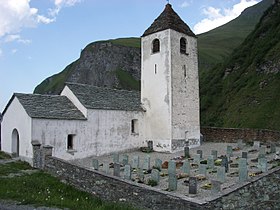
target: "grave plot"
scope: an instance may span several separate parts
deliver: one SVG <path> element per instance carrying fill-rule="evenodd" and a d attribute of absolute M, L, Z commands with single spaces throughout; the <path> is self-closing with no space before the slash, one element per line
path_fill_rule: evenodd
<path fill-rule="evenodd" d="M 108 156 L 90 158 L 90 167 L 101 172 L 145 185 L 148 185 L 164 191 L 169 191 L 191 197 L 195 197 L 202 200 L 214 195 L 217 195 L 227 189 L 232 187 L 238 183 L 246 182 L 254 177 L 266 172 L 271 169 L 280 165 L 279 149 L 275 144 L 263 145 L 259 142 L 256 142 L 252 145 L 246 145 L 240 140 L 235 144 L 223 144 L 217 148 L 216 144 L 209 143 L 196 149 L 190 149 L 186 147 L 183 152 L 174 154 L 166 154 L 153 152 L 149 153 L 138 152 L 134 152 L 122 154 L 115 154 Z"/>

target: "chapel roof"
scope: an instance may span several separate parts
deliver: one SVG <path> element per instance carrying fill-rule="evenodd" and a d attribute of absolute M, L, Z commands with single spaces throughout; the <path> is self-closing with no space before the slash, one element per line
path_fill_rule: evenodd
<path fill-rule="evenodd" d="M 185 34 L 189 36 L 196 37 L 196 36 L 191 30 L 189 27 L 179 16 L 172 8 L 171 4 L 166 4 L 164 11 L 163 11 L 157 19 L 155 19 L 151 26 L 146 30 L 142 36 L 143 37 L 151 34 L 154 33 L 168 29 L 172 29 L 178 32 L 184 33 Z"/>
<path fill-rule="evenodd" d="M 8 104 L 4 112 L 15 97 L 18 98 L 19 102 L 20 102 L 27 113 L 31 118 L 53 119 L 70 120 L 87 120 L 84 116 L 74 105 L 66 96 L 52 95 L 29 94 L 15 93 Z"/>
<path fill-rule="evenodd" d="M 88 109 L 95 109 L 114 110 L 137 111 L 142 111 L 140 95 L 140 91 L 133 91 L 113 89 L 103 87 L 99 87 L 90 85 L 71 83 L 65 83 L 82 104 Z"/>

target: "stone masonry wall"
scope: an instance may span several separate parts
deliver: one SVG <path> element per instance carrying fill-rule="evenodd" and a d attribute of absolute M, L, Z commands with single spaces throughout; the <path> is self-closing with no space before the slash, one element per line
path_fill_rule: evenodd
<path fill-rule="evenodd" d="M 280 131 L 276 131 L 268 130 L 257 129 L 227 128 L 204 127 L 203 127 L 201 129 L 201 133 L 202 133 L 204 137 L 204 141 L 211 142 L 235 142 L 239 139 L 243 139 L 244 142 L 251 142 L 255 141 L 268 142 L 280 142 Z"/>
<path fill-rule="evenodd" d="M 124 180 L 118 177 L 110 176 L 88 168 L 84 168 L 54 157 L 46 156 L 44 169 L 54 175 L 66 181 L 70 184 L 81 190 L 86 191 L 103 199 L 116 202 L 123 201 L 131 204 L 139 208 L 148 209 L 191 209 L 189 210 L 211 209 L 280 209 L 280 203 L 278 197 L 280 190 L 280 167 L 276 168 L 256 178 L 249 182 L 241 183 L 224 190 L 220 193 L 215 194 L 213 197 L 209 198 L 208 202 L 202 202 L 196 199 L 195 197 L 191 198 L 181 195 L 160 190 L 147 186 Z"/>

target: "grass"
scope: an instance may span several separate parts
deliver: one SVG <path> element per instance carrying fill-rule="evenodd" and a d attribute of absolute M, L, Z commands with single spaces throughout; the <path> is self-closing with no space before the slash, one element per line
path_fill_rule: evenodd
<path fill-rule="evenodd" d="M 21 162 L 15 162 L 11 163 L 5 164 L 0 165 L 0 172 L 1 170 L 0 179 L 0 199 L 5 200 L 12 200 L 20 202 L 22 205 L 31 204 L 37 206 L 42 206 L 63 208 L 87 210 L 129 210 L 133 208 L 125 204 L 105 202 L 98 198 L 91 195 L 91 194 L 78 190 L 71 186 L 61 182 L 56 178 L 46 173 L 39 171 L 33 173 L 29 175 L 25 175 L 17 176 L 11 178 L 3 177 L 3 174 L 13 173 L 30 168 L 27 163 Z"/>
<path fill-rule="evenodd" d="M 121 69 L 117 69 L 119 70 L 116 70 L 116 75 L 120 83 L 120 85 L 122 89 L 131 90 L 140 90 L 140 81 L 138 81 L 132 77 L 129 73 Z"/>
<path fill-rule="evenodd" d="M 11 156 L 1 151 L 0 152 L 0 160 L 3 159 L 11 159 Z"/>

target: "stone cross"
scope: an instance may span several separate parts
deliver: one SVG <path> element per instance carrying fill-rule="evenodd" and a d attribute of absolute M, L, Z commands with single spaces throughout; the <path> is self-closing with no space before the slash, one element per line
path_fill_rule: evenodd
<path fill-rule="evenodd" d="M 129 180 L 131 180 L 131 166 L 129 165 L 125 165 L 124 170 L 124 179 Z"/>
<path fill-rule="evenodd" d="M 190 150 L 188 146 L 186 147 L 184 147 L 184 157 L 186 158 L 190 158 Z"/>
<path fill-rule="evenodd" d="M 228 160 L 227 156 L 222 156 L 221 166 L 225 167 L 225 172 L 227 173 L 229 168 L 228 164 Z"/>
<path fill-rule="evenodd" d="M 247 181 L 248 177 L 247 161 L 248 160 L 244 158 L 240 158 L 239 161 L 239 181 L 242 182 Z"/>
<path fill-rule="evenodd" d="M 189 180 L 189 194 L 197 194 L 197 178 L 195 177 L 190 177 Z"/>
<path fill-rule="evenodd" d="M 99 169 L 99 161 L 97 159 L 93 159 L 92 162 L 92 167 L 95 168 L 93 169 L 98 171 Z"/>

